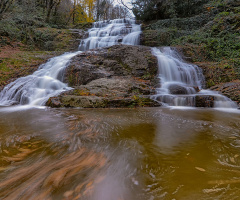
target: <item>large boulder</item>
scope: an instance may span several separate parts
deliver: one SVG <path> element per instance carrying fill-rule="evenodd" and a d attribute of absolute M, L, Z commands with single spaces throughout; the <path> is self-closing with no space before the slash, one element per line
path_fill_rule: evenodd
<path fill-rule="evenodd" d="M 116 77 L 112 78 L 102 78 L 94 80 L 85 85 L 78 86 L 73 90 L 63 93 L 59 96 L 50 98 L 47 103 L 47 106 L 56 107 L 72 107 L 95 108 L 117 107 L 121 107 L 152 106 L 150 107 L 160 106 L 160 104 L 154 101 L 149 98 L 148 94 L 150 94 L 151 88 L 149 87 L 147 82 L 143 82 L 138 79 L 130 77 Z"/>
<path fill-rule="evenodd" d="M 198 107 L 214 107 L 214 101 L 216 97 L 212 95 L 197 95 L 195 98 L 195 106 Z"/>
<path fill-rule="evenodd" d="M 157 74 L 157 61 L 156 57 L 151 54 L 151 48 L 147 47 L 140 46 L 116 45 L 117 46 L 108 47 L 100 49 L 97 49 L 85 52 L 74 57 L 69 66 L 66 70 L 65 77 L 65 81 L 71 86 L 77 86 L 84 85 L 94 80 L 99 78 L 103 78 L 115 76 L 131 76 L 140 78 L 146 80 L 151 80 L 155 78 Z"/>
<path fill-rule="evenodd" d="M 188 91 L 186 87 L 180 85 L 174 84 L 173 84 L 169 86 L 168 89 L 170 94 L 178 94 L 176 95 L 183 94 L 188 94 Z"/>
<path fill-rule="evenodd" d="M 160 106 L 160 104 L 150 99 L 150 95 L 154 93 L 154 87 L 158 69 L 157 68 L 157 61 L 156 57 L 152 55 L 150 47 L 122 45 L 117 45 L 115 46 L 92 50 L 81 53 L 73 58 L 68 67 L 65 71 L 64 80 L 66 82 L 75 89 L 63 93 L 59 96 L 50 98 L 46 105 L 53 107 L 79 107 L 88 108 L 123 107 L 150 106 Z"/>

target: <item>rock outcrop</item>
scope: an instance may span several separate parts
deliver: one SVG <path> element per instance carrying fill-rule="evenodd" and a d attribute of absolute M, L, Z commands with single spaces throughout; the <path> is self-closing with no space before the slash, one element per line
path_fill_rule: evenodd
<path fill-rule="evenodd" d="M 64 81 L 74 88 L 73 90 L 63 93 L 57 97 L 53 97 L 48 100 L 47 105 L 53 107 L 80 107 L 87 108 L 124 107 L 147 106 L 159 106 L 160 104 L 150 99 L 149 96 L 155 92 L 153 85 L 156 85 L 157 65 L 157 59 L 153 56 L 149 47 L 137 46 L 117 45 L 115 46 L 92 50 L 81 53 L 73 58 L 65 72 Z"/>
<path fill-rule="evenodd" d="M 234 101 L 236 101 L 239 105 L 240 103 L 240 80 L 233 80 L 235 81 L 224 83 L 222 83 L 214 86 L 209 89 L 216 91 L 217 91 L 222 94 L 228 97 L 229 98 L 230 98 Z"/>

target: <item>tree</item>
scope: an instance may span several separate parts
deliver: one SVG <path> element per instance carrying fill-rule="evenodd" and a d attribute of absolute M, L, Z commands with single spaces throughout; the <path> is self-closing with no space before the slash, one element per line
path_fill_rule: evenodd
<path fill-rule="evenodd" d="M 202 5 L 210 1 L 211 0 L 184 0 L 186 1 L 180 0 L 132 0 L 132 4 L 133 6 L 132 10 L 137 19 L 147 21 L 151 20 L 162 19 L 178 17 L 188 17 L 197 14 L 201 13 L 203 8 Z"/>
<path fill-rule="evenodd" d="M 72 15 L 73 17 L 73 24 L 77 23 L 88 22 L 93 22 L 94 20 L 95 4 L 95 0 L 74 0 Z"/>
<path fill-rule="evenodd" d="M 146 20 L 146 21 L 155 19 L 155 11 L 154 9 L 156 8 L 158 1 L 159 0 L 134 0 L 132 3 L 133 7 L 132 10 L 137 19 L 142 20 Z"/>
<path fill-rule="evenodd" d="M 94 19 L 97 21 L 103 20 L 107 20 L 119 18 L 128 18 L 132 17 L 130 11 L 123 5 L 114 5 L 114 0 L 96 0 L 95 7 L 95 12 Z"/>
<path fill-rule="evenodd" d="M 54 9 L 54 7 L 56 11 L 57 10 L 59 5 L 60 5 L 61 1 L 62 0 L 46 0 L 47 15 L 46 16 L 46 22 L 49 22 L 51 14 L 52 14 L 52 12 Z"/>
<path fill-rule="evenodd" d="M 14 5 L 15 1 L 16 0 L 1 0 L 0 3 L 0 20 L 2 18 L 4 13 L 5 13 Z"/>

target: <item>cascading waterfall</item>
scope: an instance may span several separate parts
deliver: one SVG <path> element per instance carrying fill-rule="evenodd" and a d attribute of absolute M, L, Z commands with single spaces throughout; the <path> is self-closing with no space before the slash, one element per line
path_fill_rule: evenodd
<path fill-rule="evenodd" d="M 53 96 L 56 96 L 62 92 L 71 89 L 67 84 L 63 83 L 62 77 L 65 69 L 72 57 L 80 53 L 80 51 L 73 53 L 66 53 L 60 56 L 55 57 L 51 59 L 46 63 L 40 66 L 38 70 L 31 75 L 24 77 L 22 77 L 7 85 L 0 93 L 0 105 L 4 106 L 9 105 L 19 104 L 24 105 L 44 105 L 49 98 Z M 115 19 L 115 20 L 96 22 L 93 24 L 93 28 L 89 30 L 89 38 L 82 41 L 79 47 L 80 50 L 83 51 L 90 49 L 102 47 L 109 46 L 122 43 L 132 45 L 138 45 L 140 40 L 141 26 L 136 24 L 135 20 L 127 19 Z"/>
<path fill-rule="evenodd" d="M 88 34 L 89 37 L 81 41 L 79 48 L 80 51 L 84 51 L 97 48 L 115 45 L 118 44 L 139 45 L 140 43 L 141 25 L 135 24 L 135 20 L 127 19 L 114 19 L 116 20 L 102 21 L 96 22 L 93 24 L 93 28 L 89 29 Z"/>
<path fill-rule="evenodd" d="M 202 88 L 204 80 L 201 69 L 194 65 L 185 63 L 178 54 L 169 47 L 165 47 L 160 50 L 156 48 L 152 48 L 152 53 L 157 57 L 159 66 L 159 73 L 160 85 L 157 89 L 157 94 L 152 96 L 152 99 L 156 100 L 171 106 L 195 106 L 195 100 L 197 96 L 214 96 L 214 107 L 237 107 L 236 104 L 226 97 L 209 90 L 203 90 Z M 38 70 L 34 73 L 32 75 L 20 78 L 6 86 L 0 94 L 0 105 L 26 104 L 33 105 L 44 105 L 49 98 L 49 97 L 56 96 L 62 92 L 70 89 L 66 84 L 62 82 L 62 78 L 64 70 L 67 66 L 71 58 L 81 52 L 76 52 L 74 53 L 66 53 L 60 56 L 50 59 L 47 63 L 40 66 Z M 93 28 L 89 29 L 88 34 L 89 37 L 81 41 L 79 48 L 80 51 L 85 51 L 91 49 L 115 45 L 118 44 L 139 45 L 140 43 L 141 25 L 136 24 L 135 20 L 127 19 L 114 19 L 116 20 L 102 21 L 93 23 Z"/>
<path fill-rule="evenodd" d="M 25 105 L 23 104 L 36 105 L 44 105 L 48 98 L 59 94 L 64 91 L 71 89 L 66 84 L 62 82 L 62 77 L 64 70 L 67 66 L 71 58 L 78 54 L 79 52 L 73 53 L 66 53 L 60 56 L 55 57 L 51 59 L 46 63 L 40 66 L 38 70 L 31 75 L 24 77 L 22 77 L 7 85 L 0 94 L 0 105 L 8 105 L 19 104 Z"/>
<path fill-rule="evenodd" d="M 236 108 L 237 104 L 226 97 L 217 93 L 217 92 L 201 89 L 204 84 L 204 77 L 201 70 L 198 66 L 184 62 L 181 58 L 177 53 L 169 47 L 165 47 L 160 50 L 156 48 L 152 48 L 152 53 L 157 57 L 158 61 L 159 73 L 160 87 L 157 87 L 156 94 L 152 96 L 152 99 L 162 102 L 166 105 L 175 106 L 196 106 L 196 97 L 213 96 L 214 98 L 214 107 Z"/>

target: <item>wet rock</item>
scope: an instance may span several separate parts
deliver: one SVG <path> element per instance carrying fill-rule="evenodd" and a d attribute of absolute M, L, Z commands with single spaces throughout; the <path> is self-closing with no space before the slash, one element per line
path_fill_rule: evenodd
<path fill-rule="evenodd" d="M 71 107 L 92 108 L 110 108 L 137 107 L 158 107 L 162 105 L 158 102 L 154 101 L 149 98 L 145 96 L 138 96 L 126 98 L 110 98 L 104 97 L 90 96 L 86 96 L 66 95 L 62 95 L 58 97 L 52 97 L 47 101 L 46 105 L 54 108 L 65 107 Z M 61 102 L 60 104 L 58 103 Z"/>
<path fill-rule="evenodd" d="M 142 107 L 147 106 L 151 107 L 160 106 L 160 104 L 150 99 L 148 95 L 151 90 L 148 81 L 140 80 L 135 78 L 129 77 L 114 77 L 112 78 L 102 78 L 94 80 L 87 84 L 75 87 L 75 89 L 61 94 L 59 97 L 53 97 L 49 99 L 46 105 L 52 107 L 71 107 L 94 108 L 119 107 L 134 107 L 138 106 Z"/>
<path fill-rule="evenodd" d="M 210 88 L 212 90 L 217 91 L 222 94 L 226 96 L 232 100 L 238 102 L 236 103 L 240 104 L 240 80 L 233 80 L 235 81 L 224 83 L 218 84 Z"/>
<path fill-rule="evenodd" d="M 68 83 L 68 85 L 74 88 L 73 90 L 63 93 L 59 96 L 50 98 L 46 104 L 47 106 L 56 107 L 73 107 L 94 108 L 117 107 L 155 106 L 160 106 L 160 104 L 150 99 L 150 95 L 154 93 L 154 87 L 156 80 L 158 70 L 156 57 L 152 55 L 151 48 L 139 46 L 121 45 L 117 45 L 109 47 L 87 51 L 78 55 L 73 58 L 65 72 L 63 80 Z"/>
<path fill-rule="evenodd" d="M 168 87 L 170 95 L 171 94 L 188 94 L 188 93 L 187 89 L 183 86 L 178 85 L 174 84 L 173 84 Z"/>
<path fill-rule="evenodd" d="M 214 102 L 215 98 L 214 96 L 206 95 L 197 95 L 195 98 L 195 106 L 198 107 L 214 107 Z"/>
<path fill-rule="evenodd" d="M 58 108 L 62 106 L 62 104 L 59 97 L 52 97 L 47 101 L 46 105 L 49 105 L 47 106 Z"/>
<path fill-rule="evenodd" d="M 117 45 L 115 46 L 99 49 L 88 51 L 73 58 L 66 71 L 65 77 L 65 81 L 71 86 L 77 86 L 88 83 L 93 80 L 100 78 L 115 76 L 132 76 L 137 77 L 148 80 L 153 79 L 157 74 L 157 59 L 153 56 L 149 47 L 122 45 Z"/>

